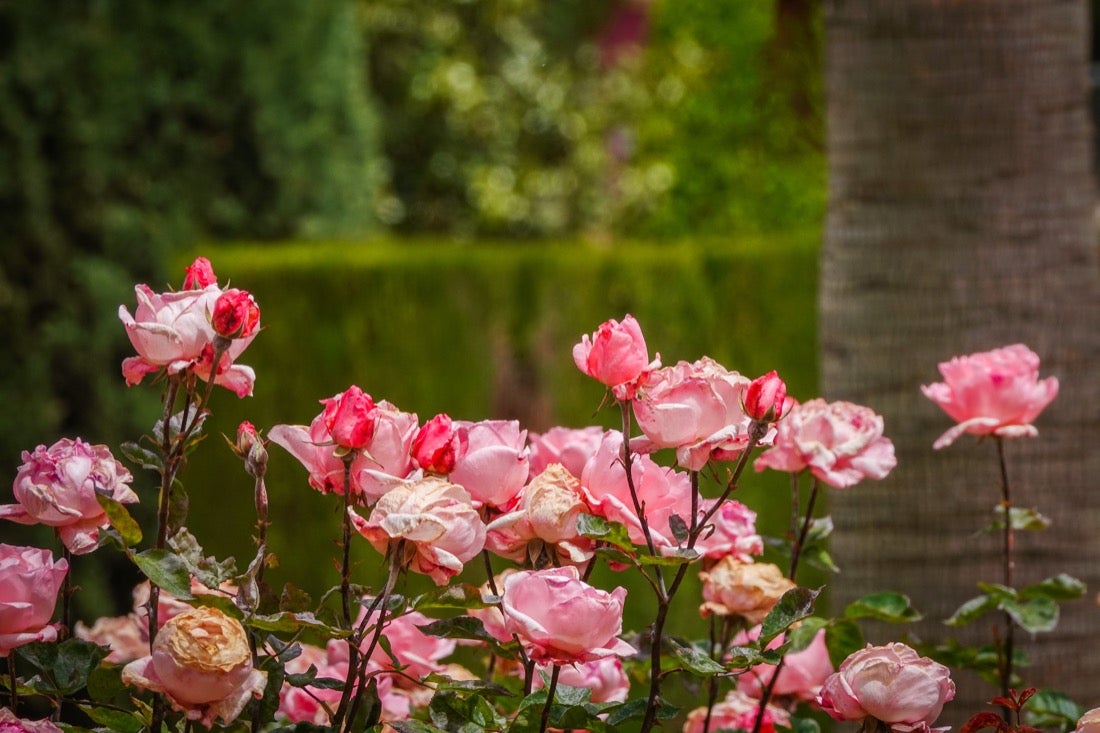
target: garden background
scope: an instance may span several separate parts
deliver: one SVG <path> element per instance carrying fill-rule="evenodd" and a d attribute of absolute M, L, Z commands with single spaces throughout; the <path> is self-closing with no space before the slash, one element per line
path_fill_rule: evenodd
<path fill-rule="evenodd" d="M 426 419 L 441 410 L 457 418 L 516 417 L 530 430 L 610 420 L 596 409 L 602 394 L 571 365 L 570 345 L 605 319 L 632 312 L 667 363 L 707 355 L 752 377 L 777 367 L 799 399 L 825 394 L 866 403 L 885 415 L 903 467 L 886 483 L 834 502 L 837 523 L 857 538 L 837 551 L 856 562 L 847 581 L 880 587 L 883 565 L 934 619 L 969 596 L 934 588 L 962 553 L 976 558 L 954 587 L 993 577 L 993 553 L 966 543 L 994 499 L 973 497 L 995 480 L 975 454 L 927 457 L 944 418 L 915 389 L 936 379 L 936 361 L 1013 341 L 1027 341 L 1063 381 L 1063 397 L 1040 426 L 1047 444 L 1024 448 L 1021 481 L 1039 488 L 1032 500 L 1060 521 L 1058 536 L 1031 544 L 1032 557 L 1087 580 L 1097 578 L 1095 477 L 1100 469 L 1096 357 L 1100 356 L 1091 127 L 1085 131 L 1088 3 L 974 2 L 968 11 L 934 2 L 708 1 L 362 0 L 142 3 L 103 1 L 74 7 L 58 2 L 0 2 L 0 206 L 5 254 L 0 264 L 0 331 L 10 355 L 0 365 L 0 469 L 13 476 L 21 451 L 68 434 L 115 445 L 148 429 L 158 410 L 155 390 L 126 390 L 117 367 L 130 350 L 115 313 L 138 282 L 179 285 L 184 265 L 199 253 L 211 258 L 219 275 L 256 294 L 267 326 L 244 359 L 259 373 L 255 397 L 239 402 L 218 394 L 212 433 L 232 433 L 238 421 L 307 423 L 323 398 L 353 383 Z M 286 573 L 316 591 L 332 583 L 315 567 L 331 553 L 337 509 L 307 488 L 301 467 L 272 450 L 273 547 Z M 229 453 L 208 445 L 185 474 L 196 507 L 191 524 L 209 551 L 248 556 L 249 483 Z M 1070 652 L 1099 639 L 1095 614 L 1079 608 L 1046 658 L 1078 685 L 1100 673 L 1100 662 Z M 121 567 L 102 568 L 104 584 L 85 583 L 83 615 L 113 611 L 132 580 Z M 786 494 L 753 482 L 746 503 L 769 505 L 766 528 L 781 532 Z M 1071 97 L 1033 106 L 1065 117 L 1019 114 L 1052 79 L 1066 79 Z M 929 539 L 946 515 L 957 529 L 948 541 Z M 881 71 L 859 90 L 852 68 Z M 950 44 L 978 50 L 955 66 Z M 874 207 L 879 227 L 860 219 L 862 204 Z M 6 542 L 33 530 L 3 527 Z"/>

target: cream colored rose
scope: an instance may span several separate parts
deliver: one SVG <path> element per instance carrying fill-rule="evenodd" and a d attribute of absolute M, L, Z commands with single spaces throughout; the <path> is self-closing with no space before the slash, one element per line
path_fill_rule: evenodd
<path fill-rule="evenodd" d="M 700 608 L 701 615 L 706 617 L 712 614 L 742 616 L 752 625 L 761 623 L 783 594 L 796 586 L 775 564 L 743 563 L 728 555 L 709 571 L 700 573 L 700 578 L 703 582 L 703 594 L 704 602 Z"/>
<path fill-rule="evenodd" d="M 589 509 L 582 497 L 580 481 L 560 464 L 551 464 L 531 480 L 524 489 L 519 502 L 514 510 L 500 516 L 488 525 L 486 548 L 499 555 L 521 562 L 544 553 L 556 553 L 560 563 L 575 564 L 585 562 L 593 556 L 594 542 L 577 534 L 577 518 Z"/>
<path fill-rule="evenodd" d="M 186 713 L 189 719 L 198 720 L 209 727 L 217 717 L 227 724 L 237 717 L 251 696 L 261 697 L 266 683 L 266 673 L 253 669 L 251 653 L 246 632 L 238 621 L 214 608 L 198 607 L 175 616 L 164 624 L 157 635 L 151 655 L 127 664 L 122 673 L 124 683 L 164 693 L 174 707 Z"/>

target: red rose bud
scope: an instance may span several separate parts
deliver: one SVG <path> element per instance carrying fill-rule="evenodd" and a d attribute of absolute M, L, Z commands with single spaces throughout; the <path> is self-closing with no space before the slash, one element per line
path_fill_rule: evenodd
<path fill-rule="evenodd" d="M 186 274 L 183 286 L 183 290 L 202 289 L 211 284 L 215 284 L 217 280 L 210 261 L 204 257 L 198 257 L 194 262 L 185 269 Z"/>
<path fill-rule="evenodd" d="M 447 414 L 439 414 L 427 422 L 419 431 L 412 445 L 412 454 L 418 465 L 426 471 L 444 475 L 451 473 L 454 468 L 457 459 L 464 455 L 468 446 L 468 435 L 465 429 L 455 429 L 451 419 Z"/>
<path fill-rule="evenodd" d="M 265 446 L 256 429 L 249 421 L 242 421 L 238 427 L 236 443 L 234 448 L 238 455 L 244 460 L 246 471 L 255 477 L 259 477 L 265 475 L 268 457 Z"/>
<path fill-rule="evenodd" d="M 777 420 L 785 414 L 785 408 L 789 410 L 785 384 L 778 376 L 774 370 L 750 382 L 746 391 L 744 402 L 745 413 L 754 420 L 762 422 L 769 422 Z"/>
<path fill-rule="evenodd" d="M 344 392 L 320 402 L 324 405 L 322 416 L 326 428 L 337 445 L 344 448 L 358 449 L 367 446 L 373 437 L 375 426 L 374 412 L 377 407 L 369 394 L 363 392 L 359 387 L 353 385 Z"/>
<path fill-rule="evenodd" d="M 260 310 L 251 294 L 246 291 L 235 289 L 231 289 L 224 292 L 216 301 L 211 321 L 216 333 L 226 338 L 246 338 L 254 334 L 259 324 L 260 316 Z"/>
<path fill-rule="evenodd" d="M 248 421 L 242 421 L 239 425 L 237 431 L 236 450 L 239 455 L 243 456 L 247 456 L 252 447 L 259 439 L 257 431 L 253 424 Z"/>

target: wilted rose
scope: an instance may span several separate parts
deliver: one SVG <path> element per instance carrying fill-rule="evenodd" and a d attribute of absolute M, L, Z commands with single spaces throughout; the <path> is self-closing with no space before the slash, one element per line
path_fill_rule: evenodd
<path fill-rule="evenodd" d="M 128 485 L 132 479 L 130 472 L 116 460 L 106 445 L 91 445 L 78 438 L 74 440 L 63 438 L 50 446 L 40 445 L 32 452 L 24 451 L 22 455 L 23 462 L 12 485 L 17 504 L 0 506 L 0 517 L 23 524 L 39 523 L 58 528 L 62 543 L 74 554 L 86 554 L 96 548 L 100 529 L 110 524 L 96 497 L 98 493 L 122 503 L 134 503 L 139 499 Z"/>
<path fill-rule="evenodd" d="M 1037 435 L 1037 429 L 1031 424 L 1058 393 L 1059 385 L 1057 378 L 1038 379 L 1039 357 L 1024 344 L 1015 344 L 987 352 L 955 357 L 939 364 L 939 370 L 946 381 L 921 387 L 923 393 L 959 423 L 934 441 L 933 447 L 937 449 L 948 446 L 964 433 L 980 435 L 992 434 L 1003 437 L 1029 437 Z"/>
<path fill-rule="evenodd" d="M 240 622 L 212 607 L 197 607 L 172 618 L 163 625 L 154 642 L 152 654 L 127 664 L 122 670 L 122 681 L 126 684 L 163 693 L 173 707 L 209 728 L 217 718 L 227 724 L 236 719 L 250 698 L 262 696 L 266 681 L 266 672 L 253 669 L 251 652 L 247 634 Z"/>
<path fill-rule="evenodd" d="M 702 593 L 704 600 L 699 612 L 705 617 L 714 614 L 725 616 L 733 615 L 743 617 L 751 624 L 760 624 L 785 592 L 796 587 L 775 564 L 763 563 L 742 563 L 731 557 L 725 557 L 708 571 L 700 572 L 699 576 L 703 583 Z"/>
<path fill-rule="evenodd" d="M 55 561 L 49 551 L 37 548 L 0 544 L 0 657 L 6 657 L 14 648 L 37 641 L 54 641 L 57 637 L 57 624 L 50 624 L 58 594 L 68 569 L 68 562 L 64 559 Z"/>
<path fill-rule="evenodd" d="M 574 564 L 587 561 L 593 556 L 595 542 L 579 535 L 577 528 L 577 518 L 589 509 L 581 496 L 580 480 L 559 464 L 553 464 L 529 482 L 524 488 L 516 508 L 492 521 L 487 527 L 486 548 L 497 554 L 520 562 L 544 552 L 557 555 L 561 562 Z"/>

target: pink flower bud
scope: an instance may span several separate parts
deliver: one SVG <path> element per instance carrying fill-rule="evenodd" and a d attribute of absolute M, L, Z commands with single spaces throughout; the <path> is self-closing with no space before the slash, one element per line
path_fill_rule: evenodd
<path fill-rule="evenodd" d="M 752 381 L 747 387 L 744 400 L 744 411 L 752 419 L 763 422 L 773 422 L 784 416 L 784 408 L 789 409 L 791 405 L 787 400 L 785 384 L 778 376 L 774 370 Z"/>
<path fill-rule="evenodd" d="M 375 403 L 369 394 L 363 392 L 358 386 L 353 385 L 345 391 L 321 402 L 325 407 L 322 414 L 325 426 L 337 445 L 346 448 L 359 449 L 367 445 L 373 436 L 375 428 Z"/>
<path fill-rule="evenodd" d="M 465 454 L 469 444 L 467 429 L 454 426 L 450 417 L 445 414 L 438 414 L 421 427 L 412 445 L 412 453 L 415 460 L 420 467 L 429 472 L 444 475 L 451 473 L 458 459 Z"/>
<path fill-rule="evenodd" d="M 581 371 L 609 387 L 625 387 L 617 397 L 631 397 L 633 390 L 625 386 L 635 381 L 654 365 L 650 365 L 647 347 L 639 325 L 633 316 L 627 314 L 621 323 L 611 319 L 600 325 L 591 338 L 585 334 L 580 342 L 573 347 L 574 362 Z"/>
<path fill-rule="evenodd" d="M 246 291 L 235 289 L 231 289 L 223 292 L 217 299 L 215 303 L 211 321 L 214 329 L 217 334 L 226 338 L 247 338 L 255 334 L 259 324 L 260 316 L 260 310 L 252 295 Z"/>
<path fill-rule="evenodd" d="M 217 280 L 210 261 L 204 257 L 198 257 L 194 262 L 185 269 L 186 274 L 182 290 L 201 290 L 209 285 L 216 284 Z"/>

